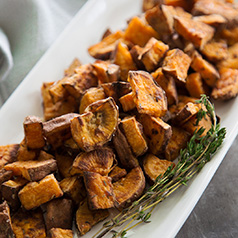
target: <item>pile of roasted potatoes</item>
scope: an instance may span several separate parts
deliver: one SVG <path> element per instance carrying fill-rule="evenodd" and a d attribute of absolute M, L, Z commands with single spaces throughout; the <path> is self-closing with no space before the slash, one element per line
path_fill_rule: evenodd
<path fill-rule="evenodd" d="M 41 88 L 44 118 L 40 118 L 32 115 L 26 117 L 23 123 L 24 137 L 20 144 L 0 145 L 0 200 L 0 237 L 73 237 L 72 225 L 75 222 L 79 235 L 84 235 L 98 222 L 108 217 L 111 209 L 124 209 L 143 194 L 146 184 L 153 184 L 157 176 L 164 173 L 179 155 L 180 149 L 184 148 L 196 129 L 205 127 L 204 135 L 210 128 L 212 122 L 207 116 L 196 126 L 196 116 L 202 105 L 195 101 L 204 93 L 217 100 L 228 100 L 238 95 L 238 6 L 230 0 L 143 0 L 143 13 L 130 19 L 125 29 L 112 32 L 108 29 L 104 34 L 100 42 L 88 48 L 89 54 L 95 59 L 94 63 L 82 64 L 76 58 L 66 70 L 62 78 L 54 82 L 44 82 Z"/>

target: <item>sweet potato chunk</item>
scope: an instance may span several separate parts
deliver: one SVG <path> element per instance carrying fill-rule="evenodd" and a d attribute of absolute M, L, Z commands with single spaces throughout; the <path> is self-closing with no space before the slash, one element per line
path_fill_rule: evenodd
<path fill-rule="evenodd" d="M 194 51 L 192 58 L 192 60 L 191 67 L 197 72 L 199 72 L 207 85 L 213 87 L 218 79 L 220 77 L 218 72 L 214 66 L 204 59 L 202 57 L 197 51 Z"/>
<path fill-rule="evenodd" d="M 67 76 L 71 76 L 75 73 L 75 69 L 80 66 L 81 66 L 81 63 L 78 58 L 75 58 L 71 63 L 68 68 L 64 70 L 64 75 Z"/>
<path fill-rule="evenodd" d="M 21 176 L 28 180 L 29 181 L 36 181 L 40 180 L 46 176 L 47 175 L 57 170 L 57 164 L 55 160 L 53 159 L 49 159 L 51 160 L 37 161 L 17 161 L 13 163 L 9 164 L 4 167 L 6 170 L 10 170 L 13 171 L 13 175 L 17 176 Z"/>
<path fill-rule="evenodd" d="M 203 15 L 194 17 L 193 20 L 199 21 L 212 26 L 216 27 L 227 22 L 227 20 L 222 16 L 218 14 L 211 14 L 209 15 Z"/>
<path fill-rule="evenodd" d="M 156 6 L 157 5 L 161 4 L 165 1 L 163 0 L 143 0 L 143 4 L 142 7 L 143 11 L 146 11 Z"/>
<path fill-rule="evenodd" d="M 179 49 L 175 49 L 168 51 L 165 58 L 163 62 L 162 68 L 163 72 L 172 76 L 176 78 L 180 81 L 182 82 L 186 82 L 187 73 L 191 63 L 191 58 L 181 50 Z"/>
<path fill-rule="evenodd" d="M 136 106 L 133 99 L 133 95 L 131 91 L 130 93 L 129 93 L 125 95 L 120 98 L 119 97 L 119 101 L 121 105 L 124 112 L 127 112 L 134 109 Z"/>
<path fill-rule="evenodd" d="M 109 216 L 109 213 L 107 209 L 101 210 L 90 210 L 88 207 L 88 205 L 87 200 L 84 200 L 84 201 L 80 203 L 79 207 L 76 213 L 76 224 L 79 231 L 80 235 L 84 235 L 86 233 L 96 224 L 101 221 L 105 219 Z"/>
<path fill-rule="evenodd" d="M 109 97 L 109 98 L 102 100 L 96 102 L 90 105 L 86 108 L 85 113 L 74 118 L 71 122 L 71 132 L 73 137 L 75 141 L 81 149 L 86 151 L 90 151 L 97 148 L 102 146 L 110 140 L 116 128 L 118 121 L 118 115 L 119 117 L 118 109 L 113 99 L 114 98 Z"/>
<path fill-rule="evenodd" d="M 19 148 L 17 152 L 17 160 L 19 161 L 23 161 L 32 160 L 36 159 L 37 155 L 37 151 L 35 150 L 31 150 L 27 148 L 25 137 L 21 142 L 19 146 Z"/>
<path fill-rule="evenodd" d="M 192 19 L 177 17 L 175 17 L 174 22 L 174 27 L 178 34 L 179 34 L 187 40 L 193 42 L 194 46 L 199 48 L 202 49 L 207 42 L 212 39 L 215 32 L 215 30 L 210 26 L 202 22 L 196 21 Z"/>
<path fill-rule="evenodd" d="M 73 231 L 69 229 L 53 228 L 50 231 L 50 238 L 73 238 Z"/>
<path fill-rule="evenodd" d="M 8 205 L 6 201 L 5 201 L 1 204 L 0 205 L 0 233 L 1 237 L 8 237 L 15 238 L 15 235 L 13 231 L 12 223 L 10 214 L 10 210 Z"/>
<path fill-rule="evenodd" d="M 109 177 L 111 177 L 112 181 L 112 182 L 116 182 L 117 181 L 123 177 L 125 177 L 127 173 L 127 171 L 123 168 L 118 167 L 120 166 L 115 166 L 111 172 L 109 173 Z"/>
<path fill-rule="evenodd" d="M 125 31 L 125 39 L 131 41 L 133 44 L 138 45 L 142 47 L 145 46 L 145 45 L 151 37 L 157 38 L 158 39 L 159 38 L 159 34 L 150 26 L 144 18 L 135 16 L 130 21 Z"/>
<path fill-rule="evenodd" d="M 133 98 L 139 113 L 143 113 L 159 117 L 164 116 L 167 110 L 167 99 L 164 92 L 161 87 L 156 85 L 153 80 L 152 76 L 148 73 L 144 71 L 130 71 L 128 77 L 128 81 L 130 82 L 132 89 Z"/>
<path fill-rule="evenodd" d="M 13 175 L 12 171 L 7 171 L 3 168 L 1 169 L 0 170 L 0 187 L 2 183 L 6 181 L 11 179 Z"/>
<path fill-rule="evenodd" d="M 72 200 L 64 198 L 63 199 L 59 198 L 60 199 L 56 199 L 52 200 L 46 204 L 46 212 L 44 218 L 47 231 L 48 234 L 50 230 L 52 228 L 72 229 L 73 215 L 73 205 Z"/>
<path fill-rule="evenodd" d="M 104 175 L 108 175 L 115 160 L 115 155 L 112 150 L 108 147 L 103 147 L 92 151 L 80 153 L 75 159 L 73 163 L 72 168 L 70 173 L 73 175 L 76 174 L 80 174 L 82 175 L 84 171 L 87 171 L 96 172 L 104 176 Z"/>
<path fill-rule="evenodd" d="M 104 83 L 108 83 L 118 81 L 120 74 L 120 68 L 119 66 L 108 61 L 106 61 L 98 60 L 94 62 L 93 65 L 92 65 L 96 72 L 98 80 L 101 84 Z"/>
<path fill-rule="evenodd" d="M 158 176 L 160 175 L 162 176 L 170 166 L 174 166 L 175 165 L 174 163 L 167 160 L 162 160 L 152 154 L 147 154 L 143 160 L 143 169 L 147 178 L 148 178 L 150 184 L 153 184 Z"/>
<path fill-rule="evenodd" d="M 211 96 L 215 99 L 228 100 L 237 96 L 238 94 L 238 71 L 237 69 L 233 69 L 223 68 L 218 72 L 220 72 L 221 78 L 217 81 L 215 86 L 212 91 Z"/>
<path fill-rule="evenodd" d="M 167 97 L 168 105 L 176 104 L 178 101 L 178 96 L 175 81 L 173 77 L 168 75 L 166 77 L 164 74 L 161 67 L 154 72 L 152 73 L 151 74 L 154 79 L 161 87 L 165 92 Z"/>
<path fill-rule="evenodd" d="M 44 222 L 43 215 L 40 209 L 39 209 L 32 211 L 23 211 L 23 209 L 19 209 L 13 216 L 12 219 L 13 229 L 16 236 L 16 238 L 31 237 L 44 238 L 48 237 L 46 235 L 45 226 Z"/>
<path fill-rule="evenodd" d="M 145 186 L 145 178 L 142 170 L 139 166 L 133 169 L 126 175 L 127 176 L 122 178 L 118 181 L 114 183 L 113 184 L 113 188 L 117 202 L 118 202 L 117 207 L 121 208 L 126 207 L 141 196 L 144 190 Z"/>
<path fill-rule="evenodd" d="M 0 146 L 0 169 L 4 167 L 5 164 L 11 163 L 15 161 L 17 157 L 17 153 L 19 149 L 19 144 L 8 144 L 10 145 L 6 145 Z"/>
<path fill-rule="evenodd" d="M 176 159 L 179 155 L 181 149 L 183 149 L 187 146 L 187 142 L 188 142 L 190 138 L 190 134 L 181 128 L 180 127 L 172 126 L 172 135 L 165 149 L 165 158 L 170 161 L 172 161 Z"/>
<path fill-rule="evenodd" d="M 72 165 L 74 160 L 74 156 L 73 158 L 70 154 L 66 153 L 55 153 L 55 158 L 57 162 L 58 170 L 60 174 L 63 178 L 69 177 L 71 176 L 70 171 Z"/>
<path fill-rule="evenodd" d="M 158 155 L 163 152 L 172 134 L 171 126 L 164 122 L 159 118 L 152 117 L 144 114 L 140 116 L 140 122 L 142 123 L 144 132 L 147 138 L 148 147 L 150 148 L 147 150 L 153 154 Z"/>
<path fill-rule="evenodd" d="M 25 186 L 18 194 L 21 203 L 25 209 L 29 210 L 37 207 L 55 198 L 62 196 L 63 194 L 62 190 L 61 190 L 59 185 L 53 174 L 47 176 L 43 179 L 38 182 L 31 182 L 26 185 Z"/>
<path fill-rule="evenodd" d="M 115 206 L 114 205 L 115 200 L 114 193 L 112 187 L 111 178 L 107 176 L 103 176 L 98 173 L 86 171 L 85 170 L 83 174 L 85 186 L 87 191 L 89 207 L 93 210 L 102 209 L 106 209 L 110 208 Z"/>
<path fill-rule="evenodd" d="M 79 113 L 82 114 L 83 114 L 85 109 L 91 104 L 99 100 L 105 99 L 106 97 L 105 92 L 104 94 L 104 89 L 100 87 L 98 88 L 93 87 L 85 91 L 81 99 L 80 104 Z"/>
<path fill-rule="evenodd" d="M 127 118 L 124 118 L 119 125 L 119 126 L 121 130 L 125 136 L 132 150 L 133 154 L 137 157 L 143 155 L 147 150 L 148 149 L 146 141 L 143 135 L 142 125 L 138 122 L 136 121 L 135 117 L 131 117 Z"/>
<path fill-rule="evenodd" d="M 18 197 L 18 193 L 28 181 L 24 179 L 20 178 L 18 178 L 14 180 L 9 180 L 5 182 L 1 185 L 1 192 L 2 196 L 7 202 L 11 209 L 11 211 L 16 211 L 20 206 L 20 202 Z"/>
<path fill-rule="evenodd" d="M 238 40 L 238 27 L 236 26 L 232 26 L 234 27 L 227 28 L 223 28 L 220 33 L 222 39 L 226 40 L 229 46 L 230 44 L 230 46 L 236 44 Z"/>

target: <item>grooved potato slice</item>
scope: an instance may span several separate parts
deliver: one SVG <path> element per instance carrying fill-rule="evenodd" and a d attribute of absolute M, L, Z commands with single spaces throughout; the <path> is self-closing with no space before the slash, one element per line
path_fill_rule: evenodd
<path fill-rule="evenodd" d="M 144 190 L 145 186 L 145 178 L 142 170 L 139 166 L 137 167 L 132 169 L 126 176 L 127 177 L 122 178 L 118 181 L 114 183 L 113 184 L 113 190 L 115 194 L 116 199 L 118 203 L 117 207 L 121 208 L 126 207 L 141 196 Z"/>
<path fill-rule="evenodd" d="M 71 122 L 71 130 L 72 136 L 75 141 L 82 150 L 86 151 L 90 151 L 102 146 L 110 140 L 116 128 L 118 121 L 119 114 L 118 109 L 112 97 L 102 100 L 100 100 L 90 105 L 86 108 L 85 113 L 74 118 Z"/>
<path fill-rule="evenodd" d="M 167 110 L 167 99 L 165 95 L 165 93 L 161 87 L 156 85 L 153 80 L 153 77 L 148 73 L 144 71 L 130 71 L 128 75 L 128 80 L 131 85 L 132 89 L 133 98 L 139 113 L 144 113 L 153 116 L 161 117 L 164 116 Z"/>

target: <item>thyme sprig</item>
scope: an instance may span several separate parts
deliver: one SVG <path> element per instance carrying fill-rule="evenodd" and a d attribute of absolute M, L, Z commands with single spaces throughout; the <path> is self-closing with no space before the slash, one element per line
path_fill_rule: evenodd
<path fill-rule="evenodd" d="M 152 213 L 156 205 L 161 202 L 181 186 L 186 185 L 189 180 L 203 168 L 205 164 L 211 160 L 212 156 L 221 145 L 225 137 L 226 132 L 225 128 L 220 128 L 220 126 L 217 122 L 216 116 L 213 104 L 208 99 L 207 95 L 202 95 L 200 100 L 196 102 L 201 104 L 201 108 L 197 115 L 196 126 L 203 119 L 208 120 L 208 116 L 212 122 L 212 125 L 209 131 L 205 134 L 205 129 L 201 127 L 200 129 L 196 130 L 188 143 L 186 148 L 180 151 L 180 154 L 176 166 L 170 166 L 164 174 L 158 176 L 154 184 L 136 201 L 129 207 L 120 212 L 117 216 L 106 222 L 103 226 L 93 237 L 100 238 L 110 232 L 112 233 L 112 237 L 118 237 L 125 238 L 128 230 L 133 228 L 142 223 L 148 223 Z M 117 231 L 114 229 L 119 228 Z"/>

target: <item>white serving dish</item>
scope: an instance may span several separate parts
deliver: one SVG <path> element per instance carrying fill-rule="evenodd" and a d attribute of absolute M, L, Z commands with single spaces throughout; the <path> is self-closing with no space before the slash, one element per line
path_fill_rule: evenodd
<path fill-rule="evenodd" d="M 43 116 L 42 110 L 40 88 L 43 82 L 59 80 L 63 75 L 63 71 L 76 56 L 84 63 L 93 62 L 93 59 L 88 55 L 87 48 L 91 45 L 99 41 L 104 31 L 109 27 L 113 30 L 122 29 L 126 24 L 126 20 L 135 15 L 141 12 L 142 0 L 122 0 L 118 1 L 108 0 L 89 0 L 81 9 L 61 35 L 44 55 L 2 107 L 0 111 L 0 145 L 15 143 L 19 143 L 23 138 L 23 128 L 22 124 L 26 115 L 32 115 Z M 189 186 L 181 188 L 163 202 L 158 205 L 151 218 L 152 222 L 148 224 L 139 226 L 130 232 L 129 237 L 134 238 L 155 238 L 160 237 L 167 238 L 175 236 L 189 215 L 212 178 L 235 138 L 238 132 L 238 98 L 228 102 L 215 104 L 216 112 L 221 118 L 221 125 L 227 129 L 227 135 L 223 145 L 213 158 L 193 180 L 189 182 Z M 100 226 L 98 224 L 91 232 L 84 236 L 86 238 L 91 237 Z"/>

